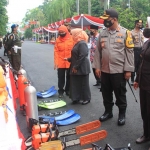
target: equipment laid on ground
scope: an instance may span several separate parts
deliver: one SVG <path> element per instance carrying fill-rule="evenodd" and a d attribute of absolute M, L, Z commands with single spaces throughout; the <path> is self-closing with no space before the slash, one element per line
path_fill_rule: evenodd
<path fill-rule="evenodd" d="M 87 144 L 98 141 L 103 139 L 107 136 L 107 132 L 104 130 L 100 131 L 80 137 L 79 139 L 75 139 L 70 141 L 62 141 L 58 140 L 58 138 L 67 136 L 75 134 L 82 134 L 98 128 L 102 125 L 101 124 L 99 120 L 97 120 L 95 121 L 89 122 L 85 124 L 80 125 L 72 129 L 66 130 L 59 133 L 58 130 L 57 126 L 51 124 L 49 125 L 47 124 L 46 126 L 42 125 L 42 126 L 37 125 L 33 126 L 32 130 L 32 137 L 30 137 L 25 141 L 25 145 L 30 147 L 27 148 L 27 150 L 30 150 L 31 148 L 38 149 L 39 147 L 44 150 L 48 150 L 46 149 L 43 148 L 49 148 L 47 149 L 53 150 L 52 148 L 55 144 L 56 149 L 61 150 L 63 149 L 59 149 L 57 148 L 62 148 L 62 146 L 65 148 L 71 146 L 77 145 L 80 144 L 81 146 Z M 48 133 L 33 134 L 34 133 L 41 132 L 39 131 L 44 132 L 46 131 Z M 56 131 L 51 131 L 54 129 Z M 58 141 L 53 141 L 56 140 Z"/>
<path fill-rule="evenodd" d="M 41 150 L 54 150 L 54 146 L 55 147 L 56 150 L 63 150 L 68 147 L 77 145 L 81 144 L 79 145 L 81 146 L 92 143 L 93 142 L 95 142 L 103 139 L 106 138 L 107 134 L 108 133 L 104 130 L 100 130 L 102 131 L 95 132 L 87 135 L 82 136 L 78 139 L 72 140 L 65 142 L 65 141 L 63 142 L 58 140 L 56 143 L 56 141 L 50 141 L 45 143 L 42 143 L 40 147 L 38 148 Z M 55 145 L 54 144 L 54 142 L 55 142 Z"/>
<path fill-rule="evenodd" d="M 42 98 L 48 98 L 56 94 L 57 92 L 57 90 L 53 90 L 53 91 L 47 94 L 42 95 L 42 94 L 37 93 L 37 97 Z"/>
<path fill-rule="evenodd" d="M 56 121 L 65 119 L 73 115 L 74 113 L 75 115 L 75 111 L 73 110 L 68 110 L 68 111 L 61 115 L 56 117 L 52 117 L 44 115 L 39 116 L 39 119 L 45 119 L 52 120 L 56 120 Z"/>
<path fill-rule="evenodd" d="M 30 82 L 26 82 L 27 86 L 24 91 L 24 93 L 26 104 L 26 119 L 28 128 L 30 128 L 30 125 L 31 119 L 35 119 L 38 120 L 38 109 L 37 104 L 36 89 L 32 86 L 31 86 Z"/>
<path fill-rule="evenodd" d="M 39 116 L 39 120 L 41 121 L 41 120 L 45 122 L 47 122 L 54 123 L 52 122 L 56 121 L 56 124 L 59 125 L 65 125 L 63 126 L 71 124 L 76 122 L 81 118 L 79 114 L 76 114 L 74 110 L 70 110 L 65 113 L 61 115 L 56 117 L 44 116 Z"/>
<path fill-rule="evenodd" d="M 58 108 L 63 107 L 66 105 L 66 102 L 62 100 L 59 100 L 59 101 L 47 103 L 46 101 L 46 103 L 41 101 L 38 103 L 38 110 L 42 110 L 42 108 L 50 109 L 54 109 Z"/>
<path fill-rule="evenodd" d="M 56 116 L 61 115 L 67 112 L 65 111 L 61 111 L 57 112 L 51 112 L 48 114 L 46 115 L 49 116 Z"/>
<path fill-rule="evenodd" d="M 56 94 L 57 92 L 57 91 L 53 85 L 50 89 L 44 91 L 38 92 L 36 93 L 37 97 L 42 98 L 48 98 Z"/>
<path fill-rule="evenodd" d="M 74 114 L 68 118 L 64 119 L 65 120 L 60 120 L 56 121 L 56 124 L 59 125 L 64 126 L 72 124 L 76 122 L 81 118 L 80 115 L 75 113 L 76 114 Z M 56 120 L 48 119 L 43 119 L 44 122 L 48 122 L 48 120 L 51 124 L 52 123 Z"/>
<path fill-rule="evenodd" d="M 53 91 L 54 89 L 55 91 L 55 86 L 50 87 L 48 90 L 47 90 L 36 92 L 39 94 L 40 94 L 44 95 L 49 93 Z"/>
<path fill-rule="evenodd" d="M 129 143 L 128 146 L 128 147 L 114 148 L 113 148 L 108 144 L 107 143 L 104 149 L 100 147 L 96 144 L 92 143 L 92 148 L 86 149 L 82 149 L 85 150 L 133 150 L 130 145 Z M 45 149 L 46 150 L 51 150 L 49 149 Z M 43 150 L 44 150 L 44 149 L 43 149 Z"/>

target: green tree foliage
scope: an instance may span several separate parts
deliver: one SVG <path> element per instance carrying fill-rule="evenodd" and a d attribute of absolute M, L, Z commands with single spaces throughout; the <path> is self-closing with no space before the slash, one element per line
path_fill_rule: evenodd
<path fill-rule="evenodd" d="M 32 37 L 32 30 L 33 29 L 30 28 L 26 29 L 26 30 L 24 34 L 25 38 L 29 38 L 28 39 Z"/>
<path fill-rule="evenodd" d="M 0 0 L 0 36 L 4 36 L 2 35 L 6 34 L 7 25 L 8 19 L 6 8 L 7 4 L 7 0 Z"/>
<path fill-rule="evenodd" d="M 40 26 L 44 25 L 46 26 L 51 23 L 67 18 L 77 15 L 77 9 L 76 0 L 44 0 L 43 4 L 36 8 L 28 11 L 25 16 L 24 21 L 32 20 L 38 19 L 40 23 Z M 119 23 L 124 27 L 130 29 L 130 30 L 134 28 L 134 21 L 137 19 L 143 19 L 145 25 L 146 19 L 150 14 L 149 10 L 150 6 L 150 0 L 131 0 L 130 7 L 131 5 L 130 9 L 128 4 L 129 0 L 110 0 L 110 8 L 112 8 L 116 9 L 119 13 Z M 104 10 L 104 5 L 106 5 L 105 0 L 91 0 L 91 15 L 99 17 L 99 16 L 103 14 Z M 79 10 L 80 14 L 88 14 L 88 0 L 79 0 L 80 4 L 80 6 Z"/>

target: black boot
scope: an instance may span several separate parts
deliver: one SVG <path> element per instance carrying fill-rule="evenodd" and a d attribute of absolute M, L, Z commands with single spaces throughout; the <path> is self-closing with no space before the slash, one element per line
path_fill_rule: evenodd
<path fill-rule="evenodd" d="M 108 120 L 108 119 L 113 117 L 112 111 L 112 107 L 111 109 L 105 109 L 105 110 L 104 114 L 98 119 L 102 122 Z"/>
<path fill-rule="evenodd" d="M 126 109 L 119 109 L 118 123 L 119 126 L 121 126 L 125 124 L 125 117 Z"/>

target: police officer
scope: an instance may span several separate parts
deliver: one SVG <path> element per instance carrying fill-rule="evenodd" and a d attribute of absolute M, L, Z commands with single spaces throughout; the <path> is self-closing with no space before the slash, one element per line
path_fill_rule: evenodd
<path fill-rule="evenodd" d="M 100 117 L 100 121 L 104 121 L 108 119 L 113 117 L 112 109 L 114 104 L 113 99 L 113 90 L 116 98 L 116 103 L 114 103 L 118 106 L 119 110 L 118 125 L 124 125 L 125 123 L 125 116 L 127 104 L 126 99 L 126 81 L 127 79 L 128 81 L 131 76 L 131 72 L 135 71 L 134 70 L 134 57 L 133 48 L 134 46 L 132 37 L 131 32 L 124 28 L 119 25 L 118 20 L 118 13 L 113 9 L 109 9 L 104 12 L 103 16 L 99 17 L 104 20 L 104 26 L 107 28 L 104 28 L 99 36 L 99 40 L 98 38 L 96 53 L 95 51 L 94 63 L 96 70 L 96 75 L 100 77 L 101 75 L 101 86 L 102 90 L 103 102 L 105 109 L 105 110 L 104 114 Z"/>
<path fill-rule="evenodd" d="M 140 55 L 141 53 L 142 47 L 144 42 L 144 38 L 143 33 L 141 29 L 143 28 L 143 21 L 141 20 L 136 20 L 135 23 L 135 27 L 131 32 L 133 37 L 134 47 L 135 45 L 134 50 L 134 61 L 135 69 L 133 73 L 132 71 L 131 78 L 131 85 L 133 85 L 134 81 L 135 73 L 137 73 L 137 71 L 138 71 L 141 59 Z"/>
<path fill-rule="evenodd" d="M 7 44 L 9 33 L 10 32 L 8 32 L 3 39 L 4 52 L 4 56 L 7 56 Z"/>
<path fill-rule="evenodd" d="M 16 69 L 14 70 L 19 71 L 21 66 L 21 48 L 22 44 L 19 36 L 17 31 L 18 29 L 18 25 L 14 24 L 11 26 L 12 31 L 9 36 L 8 39 L 8 44 L 7 42 L 8 46 L 8 54 L 9 60 L 12 65 L 13 69 Z"/>
<path fill-rule="evenodd" d="M 93 65 L 93 61 L 95 53 L 97 42 L 99 34 L 98 31 L 98 26 L 92 25 L 90 25 L 90 33 L 91 37 L 90 42 L 91 46 L 90 51 L 90 59 L 93 72 L 94 76 L 96 80 L 96 84 L 92 85 L 95 86 L 99 86 L 100 84 L 100 78 L 96 76 L 95 71 L 95 67 Z"/>

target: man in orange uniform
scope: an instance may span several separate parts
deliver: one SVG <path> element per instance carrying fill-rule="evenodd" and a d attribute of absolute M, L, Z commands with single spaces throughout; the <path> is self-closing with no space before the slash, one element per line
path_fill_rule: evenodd
<path fill-rule="evenodd" d="M 66 95 L 69 95 L 69 91 L 70 79 L 69 71 L 70 63 L 63 58 L 70 58 L 71 56 L 71 51 L 74 45 L 72 37 L 69 32 L 66 26 L 63 25 L 59 27 L 58 32 L 59 35 L 57 39 L 56 40 L 54 50 L 54 69 L 57 69 L 58 71 L 58 85 L 59 91 L 58 89 L 59 94 L 59 98 L 62 98 L 63 96 L 64 90 L 66 93 Z M 66 81 L 65 79 L 66 77 Z M 65 89 L 64 87 L 65 85 Z"/>

